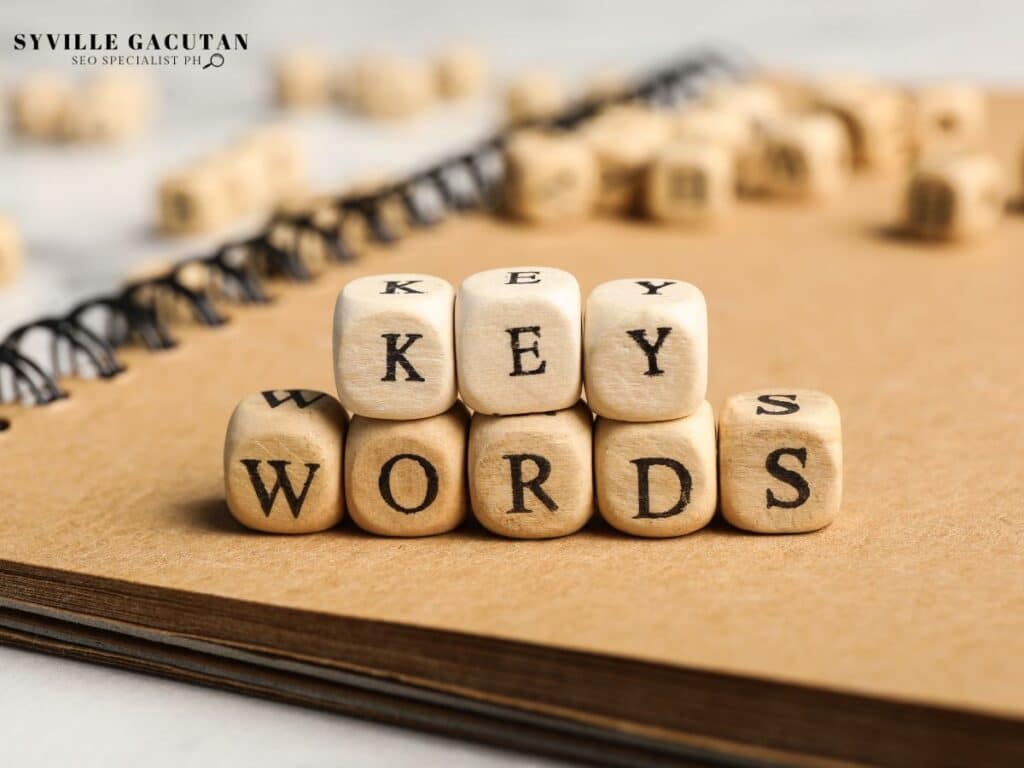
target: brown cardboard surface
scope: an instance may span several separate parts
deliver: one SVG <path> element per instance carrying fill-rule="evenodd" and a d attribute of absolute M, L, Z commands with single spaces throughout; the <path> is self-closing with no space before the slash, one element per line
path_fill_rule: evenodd
<path fill-rule="evenodd" d="M 478 217 L 454 220 L 305 286 L 279 286 L 273 306 L 237 309 L 222 330 L 179 330 L 181 346 L 162 354 L 126 352 L 127 373 L 110 382 L 67 382 L 72 398 L 47 408 L 13 412 L 11 429 L 0 433 L 0 600 L 41 605 L 204 637 L 467 688 L 481 696 L 513 695 L 513 684 L 487 692 L 487 680 L 509 672 L 499 666 L 456 680 L 458 637 L 494 638 L 651 663 L 636 670 L 693 669 L 1024 720 L 1024 310 L 1024 215 L 1016 210 L 985 241 L 953 246 L 922 245 L 902 238 L 890 227 L 900 207 L 898 178 L 861 178 L 834 204 L 808 207 L 770 202 L 743 204 L 728 226 L 708 231 L 672 230 L 640 222 L 596 221 L 568 230 L 536 230 Z M 224 505 L 220 457 L 227 418 L 242 395 L 266 388 L 332 389 L 331 320 L 334 297 L 345 281 L 360 274 L 415 270 L 457 281 L 475 270 L 520 263 L 571 269 L 586 292 L 601 280 L 638 275 L 681 278 L 699 285 L 708 299 L 711 339 L 711 401 L 717 408 L 727 394 L 767 385 L 823 389 L 839 402 L 844 425 L 845 497 L 839 520 L 819 533 L 776 538 L 740 533 L 720 524 L 680 539 L 644 540 L 619 534 L 596 521 L 579 534 L 551 541 L 507 541 L 472 526 L 429 539 L 397 540 L 365 536 L 348 522 L 328 533 L 289 538 L 247 533 L 232 521 Z M 1015 174 L 1024 130 L 1024 98 L 995 97 L 996 146 L 1008 174 Z M 813 736 L 765 732 L 765 743 L 828 752 Z M 346 654 L 378 637 L 372 663 Z M 601 679 L 562 682 L 599 696 Z M 598 706 L 583 694 L 563 704 L 585 712 Z M 405 642 L 395 624 L 423 630 Z"/>

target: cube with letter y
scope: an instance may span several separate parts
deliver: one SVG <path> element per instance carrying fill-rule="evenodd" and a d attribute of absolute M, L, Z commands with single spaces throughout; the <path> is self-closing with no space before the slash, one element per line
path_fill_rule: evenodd
<path fill-rule="evenodd" d="M 831 397 L 821 392 L 793 389 L 768 389 L 731 396 L 726 402 L 719 419 L 719 460 L 721 507 L 725 519 L 738 528 L 761 533 L 794 533 L 818 530 L 832 522 L 840 508 L 842 492 L 842 441 L 839 409 Z"/>
<path fill-rule="evenodd" d="M 609 281 L 596 287 L 587 299 L 584 336 L 584 374 L 588 403 L 599 416 L 616 420 L 646 422 L 680 418 L 695 412 L 705 399 L 708 379 L 708 329 L 706 301 L 700 290 L 689 283 L 663 278 L 638 278 Z"/>
<path fill-rule="evenodd" d="M 334 354 L 336 383 L 340 401 L 351 413 L 381 419 L 416 419 L 436 416 L 448 410 L 456 402 L 455 356 L 453 330 L 454 289 L 442 278 L 419 274 L 387 274 L 359 278 L 347 283 L 337 299 L 334 323 Z"/>
<path fill-rule="evenodd" d="M 265 532 L 284 533 L 308 533 L 328 529 L 343 518 L 342 463 L 346 415 L 337 400 L 321 391 L 297 390 L 269 390 L 246 397 L 236 407 L 228 424 L 224 452 L 224 474 L 227 505 L 233 516 L 244 526 Z"/>
<path fill-rule="evenodd" d="M 455 313 L 457 369 L 460 390 L 465 403 L 476 412 L 498 415 L 546 412 L 572 407 L 580 397 L 582 382 L 582 341 L 580 288 L 574 276 L 562 270 L 544 267 L 515 267 L 480 272 L 465 279 L 459 289 Z"/>

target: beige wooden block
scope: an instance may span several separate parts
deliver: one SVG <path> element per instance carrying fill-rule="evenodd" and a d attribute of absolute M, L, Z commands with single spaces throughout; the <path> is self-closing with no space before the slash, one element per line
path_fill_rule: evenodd
<path fill-rule="evenodd" d="M 687 141 L 708 142 L 720 145 L 730 153 L 734 164 L 734 176 L 738 192 L 755 193 L 763 190 L 765 182 L 764 175 L 761 131 L 755 128 L 755 124 L 740 112 L 724 108 L 698 105 L 687 108 L 675 117 L 673 123 L 673 137 Z"/>
<path fill-rule="evenodd" d="M 454 289 L 444 279 L 422 274 L 386 274 L 358 278 L 347 283 L 338 296 L 334 319 L 334 369 L 339 398 L 348 410 L 358 415 L 384 419 L 419 419 L 442 414 L 451 408 L 457 397 L 453 324 Z"/>
<path fill-rule="evenodd" d="M 15 221 L 0 214 L 0 286 L 15 281 L 20 274 L 24 258 L 21 241 Z"/>
<path fill-rule="evenodd" d="M 336 525 L 344 516 L 344 497 L 342 485 L 343 455 L 346 416 L 339 403 L 328 394 L 309 390 L 270 390 L 246 397 L 238 404 L 228 424 L 224 452 L 224 474 L 227 505 L 235 519 L 244 526 L 265 532 L 298 534 L 321 531 Z"/>
<path fill-rule="evenodd" d="M 224 196 L 232 216 L 242 216 L 270 207 L 274 197 L 264 158 L 253 148 L 236 146 L 216 153 L 200 164 L 219 177 L 224 191 Z"/>
<path fill-rule="evenodd" d="M 736 192 L 735 160 L 725 147 L 711 143 L 678 140 L 666 146 L 656 155 L 648 169 L 645 182 L 644 201 L 647 214 L 657 221 L 674 224 L 707 224 L 721 221 L 732 211 Z"/>
<path fill-rule="evenodd" d="M 489 74 L 488 62 L 483 53 L 477 49 L 467 46 L 453 46 L 443 51 L 436 57 L 435 64 L 438 92 L 442 98 L 453 100 L 465 99 L 481 93 L 487 85 Z"/>
<path fill-rule="evenodd" d="M 310 50 L 297 50 L 281 57 L 274 63 L 274 77 L 276 101 L 280 106 L 288 108 L 303 108 L 321 106 L 328 101 L 331 90 L 331 66 L 329 60 L 321 53 Z"/>
<path fill-rule="evenodd" d="M 63 139 L 74 141 L 118 142 L 135 138 L 143 132 L 152 118 L 155 99 L 151 83 L 146 79 L 134 73 L 114 70 L 94 77 L 73 95 L 61 117 L 60 131 Z"/>
<path fill-rule="evenodd" d="M 160 321 L 166 324 L 176 324 L 195 320 L 194 309 L 188 300 L 163 283 L 137 288 L 133 295 L 137 300 L 152 307 Z M 173 262 L 167 259 L 148 259 L 133 265 L 124 273 L 123 282 L 124 287 L 156 279 L 169 273 L 173 267 Z M 178 282 L 185 287 L 199 294 L 212 292 L 213 286 L 213 274 L 206 264 L 199 262 L 193 262 L 178 270 L 177 275 Z"/>
<path fill-rule="evenodd" d="M 521 74 L 507 85 L 504 99 L 506 120 L 511 123 L 528 122 L 552 117 L 567 106 L 568 101 L 564 85 L 554 74 L 547 72 L 535 71 Z"/>
<path fill-rule="evenodd" d="M 778 92 L 768 83 L 748 81 L 746 82 L 724 82 L 715 84 L 704 94 L 703 103 L 713 108 L 729 110 L 741 115 L 753 124 L 760 124 L 778 119 L 784 113 L 784 105 Z"/>
<path fill-rule="evenodd" d="M 584 370 L 587 399 L 591 408 L 600 416 L 621 421 L 649 422 L 681 418 L 695 412 L 705 400 L 708 381 L 708 324 L 705 298 L 697 287 L 685 282 L 661 278 L 632 278 L 604 282 L 593 290 L 587 300 L 584 327 Z"/>
<path fill-rule="evenodd" d="M 434 71 L 428 62 L 410 58 L 378 54 L 364 57 L 355 64 L 352 77 L 352 102 L 354 108 L 370 118 L 389 120 L 409 119 L 423 112 L 437 101 L 438 94 Z"/>
<path fill-rule="evenodd" d="M 490 416 L 478 413 L 472 417 L 469 440 L 468 469 L 471 506 L 478 521 L 490 531 L 510 538 L 539 539 L 562 536 L 577 532 L 593 514 L 592 423 L 590 411 L 581 402 L 568 409 L 549 413 L 512 416 Z"/>
<path fill-rule="evenodd" d="M 585 143 L 575 136 L 528 131 L 516 133 L 505 146 L 505 164 L 504 201 L 509 214 L 531 224 L 555 224 L 580 221 L 592 215 L 598 192 L 598 173 L 595 158 Z"/>
<path fill-rule="evenodd" d="M 281 201 L 297 195 L 304 191 L 308 178 L 307 164 L 301 147 L 295 135 L 285 128 L 270 126 L 255 131 L 243 137 L 236 145 L 237 150 L 255 153 L 264 165 L 264 173 L 274 201 Z"/>
<path fill-rule="evenodd" d="M 836 116 L 841 122 L 847 134 L 854 166 L 861 169 L 887 171 L 906 167 L 911 147 L 909 102 L 901 91 L 867 79 L 843 77 L 824 80 L 818 86 L 814 95 L 814 105 L 816 109 Z"/>
<path fill-rule="evenodd" d="M 345 452 L 345 472 L 344 479 L 348 512 L 355 523 L 365 531 L 381 535 L 406 537 L 434 535 L 452 530 L 462 522 L 469 510 L 465 466 L 469 417 L 465 407 L 457 402 L 451 409 L 439 415 L 413 421 L 391 421 L 354 416 L 349 426 Z"/>
<path fill-rule="evenodd" d="M 457 376 L 463 401 L 474 411 L 485 414 L 505 415 L 552 411 L 572 407 L 580 398 L 582 382 L 582 345 L 580 289 L 575 277 L 567 272 L 549 267 L 521 266 L 479 272 L 465 279 L 459 288 L 455 312 Z"/>
<path fill-rule="evenodd" d="M 12 94 L 11 112 L 15 130 L 25 137 L 46 140 L 54 140 L 60 137 L 63 116 L 72 100 L 73 92 L 69 83 L 63 78 L 54 74 L 37 74 L 28 77 L 15 88 Z"/>
<path fill-rule="evenodd" d="M 933 158 L 920 163 L 912 175 L 906 194 L 905 222 L 908 230 L 920 237 L 942 239 L 958 239 L 979 235 L 994 228 L 1003 215 L 1005 199 L 1001 168 L 993 157 L 980 154 L 967 154 Z"/>
<path fill-rule="evenodd" d="M 169 175 L 162 180 L 157 190 L 159 225 L 160 229 L 167 234 L 191 234 L 207 232 L 222 226 L 231 216 L 232 207 L 226 193 L 222 176 L 209 166 L 197 165 Z"/>
<path fill-rule="evenodd" d="M 609 108 L 583 126 L 581 132 L 597 161 L 600 177 L 597 211 L 609 214 L 625 214 L 635 212 L 641 205 L 646 171 L 655 156 L 670 140 L 673 129 L 671 119 L 664 114 L 646 107 L 630 105 Z"/>
<path fill-rule="evenodd" d="M 984 94 L 976 87 L 961 83 L 945 83 L 923 87 L 916 92 L 914 100 L 914 136 L 918 153 L 922 155 L 979 149 L 984 143 L 988 129 L 987 105 Z"/>
<path fill-rule="evenodd" d="M 769 124 L 766 130 L 764 157 L 767 189 L 774 195 L 799 199 L 827 199 L 833 197 L 847 185 L 852 168 L 852 161 L 847 136 L 839 120 L 833 116 L 821 114 L 782 118 Z"/>
<path fill-rule="evenodd" d="M 714 516 L 717 500 L 717 461 L 715 423 L 711 406 L 705 400 L 694 414 L 684 418 L 650 423 L 634 423 L 597 418 L 594 436 L 594 467 L 598 511 L 611 526 L 626 533 L 644 537 L 667 537 L 684 535 L 704 527 Z"/>
<path fill-rule="evenodd" d="M 723 516 L 734 526 L 751 531 L 765 533 L 797 533 L 817 530 L 832 522 L 840 510 L 842 491 L 842 442 L 839 408 L 828 395 L 816 391 L 784 388 L 759 390 L 732 396 L 726 402 L 719 419 L 719 479 Z"/>

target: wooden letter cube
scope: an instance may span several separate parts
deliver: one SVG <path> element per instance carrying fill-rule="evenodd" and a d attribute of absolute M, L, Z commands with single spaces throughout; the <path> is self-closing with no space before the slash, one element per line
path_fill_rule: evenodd
<path fill-rule="evenodd" d="M 307 170 L 302 150 L 294 135 L 286 130 L 271 127 L 258 130 L 243 138 L 238 145 L 238 150 L 255 153 L 260 158 L 264 166 L 265 177 L 270 187 L 272 198 L 278 201 L 282 201 L 301 192 L 306 184 Z"/>
<path fill-rule="evenodd" d="M 554 115 L 565 106 L 567 100 L 563 85 L 558 78 L 552 74 L 544 72 L 529 72 L 518 77 L 507 86 L 505 97 L 506 120 L 511 123 L 527 122 L 550 117 Z"/>
<path fill-rule="evenodd" d="M 12 94 L 12 114 L 14 126 L 21 135 L 34 139 L 53 140 L 59 137 L 62 118 L 72 100 L 72 90 L 70 85 L 58 75 L 38 74 L 25 79 Z"/>
<path fill-rule="evenodd" d="M 704 527 L 714 516 L 717 498 L 717 477 L 714 415 L 710 404 L 704 401 L 693 415 L 680 419 L 642 424 L 598 418 L 594 438 L 594 456 L 598 511 L 611 526 L 626 533 L 646 537 L 666 537 L 683 535 Z"/>
<path fill-rule="evenodd" d="M 599 416 L 624 421 L 657 421 L 680 418 L 696 411 L 706 398 L 708 375 L 708 325 L 705 298 L 699 289 L 686 282 L 655 278 L 613 280 L 597 286 L 588 297 L 584 327 L 584 369 L 586 394 L 590 406 Z"/>
<path fill-rule="evenodd" d="M 326 57 L 316 51 L 295 51 L 279 59 L 275 65 L 275 75 L 276 97 L 279 105 L 287 108 L 320 106 L 328 101 L 330 95 L 331 75 L 331 66 Z"/>
<path fill-rule="evenodd" d="M 225 224 L 231 215 L 231 207 L 223 179 L 214 167 L 207 164 L 192 167 L 166 177 L 158 187 L 159 225 L 166 234 L 190 234 L 207 232 Z"/>
<path fill-rule="evenodd" d="M 941 157 L 921 163 L 914 173 L 909 184 L 906 199 L 906 224 L 909 231 L 923 238 L 952 239 L 971 237 L 992 229 L 1002 216 L 1005 203 L 1000 166 L 994 158 L 983 155 L 958 155 L 947 157 Z"/>
<path fill-rule="evenodd" d="M 366 57 L 357 63 L 352 78 L 352 105 L 368 117 L 382 119 L 407 119 L 421 113 L 435 102 L 437 94 L 437 85 L 433 70 L 425 61 L 386 55 L 374 55 Z"/>
<path fill-rule="evenodd" d="M 450 531 L 461 523 L 468 509 L 465 470 L 465 459 L 469 418 L 465 407 L 458 403 L 449 410 L 438 416 L 412 421 L 389 421 L 356 416 L 350 422 L 345 452 L 345 487 L 348 511 L 356 524 L 365 531 L 386 536 L 426 536 Z"/>
<path fill-rule="evenodd" d="M 20 273 L 23 259 L 22 248 L 17 228 L 14 221 L 0 214 L 0 285 L 14 281 Z"/>
<path fill-rule="evenodd" d="M 852 168 L 848 138 L 839 120 L 833 116 L 821 114 L 786 118 L 772 122 L 767 129 L 765 152 L 767 185 L 770 192 L 782 196 L 805 199 L 821 199 L 833 197 L 847 182 Z"/>
<path fill-rule="evenodd" d="M 582 382 L 582 341 L 580 288 L 574 276 L 562 270 L 542 267 L 514 267 L 480 272 L 466 278 L 460 286 L 455 313 L 457 370 L 460 391 L 466 404 L 477 413 L 504 415 L 553 411 L 573 406 L 580 397 Z"/>
<path fill-rule="evenodd" d="M 915 137 L 918 152 L 925 155 L 937 152 L 942 153 L 978 149 L 984 141 L 988 129 L 987 106 L 983 93 L 973 86 L 955 83 L 927 86 L 917 92 L 915 102 Z"/>
<path fill-rule="evenodd" d="M 444 99 L 458 100 L 470 97 L 478 93 L 485 87 L 488 76 L 487 60 L 481 52 L 473 48 L 460 46 L 451 48 L 441 53 L 435 62 L 439 93 Z"/>
<path fill-rule="evenodd" d="M 341 402 L 349 411 L 362 416 L 395 420 L 424 418 L 441 414 L 451 408 L 457 396 L 453 326 L 454 290 L 448 282 L 440 278 L 421 274 L 387 274 L 364 277 L 349 281 L 339 295 L 335 309 L 333 338 L 336 384 Z"/>
<path fill-rule="evenodd" d="M 482 525 L 492 532 L 512 538 L 535 539 L 563 536 L 579 530 L 591 517 L 593 510 L 592 445 L 592 424 L 590 412 L 581 402 L 572 407 L 558 412 L 503 417 L 473 414 L 470 430 L 468 465 L 470 494 L 473 512 Z"/>
<path fill-rule="evenodd" d="M 511 214 L 528 223 L 543 224 L 578 221 L 592 214 L 598 191 L 597 167 L 592 153 L 579 139 L 569 136 L 526 132 L 515 135 L 508 143 L 505 150 L 506 173 L 504 193 L 506 206 Z"/>
<path fill-rule="evenodd" d="M 842 491 L 842 441 L 839 409 L 827 394 L 809 390 L 773 389 L 740 394 L 728 399 L 720 415 L 719 428 L 719 461 L 721 504 L 724 518 L 737 528 L 762 533 L 797 533 L 817 530 L 830 524 L 840 510 Z"/>
<path fill-rule="evenodd" d="M 813 101 L 818 108 L 839 118 L 847 133 L 854 167 L 870 170 L 890 170 L 904 168 L 908 159 L 910 146 L 909 105 L 905 96 L 895 90 L 869 80 L 836 78 L 820 84 Z"/>
<path fill-rule="evenodd" d="M 337 524 L 344 515 L 344 498 L 342 488 L 343 449 L 346 416 L 339 403 L 328 394 L 309 390 L 271 390 L 246 397 L 238 404 L 228 424 L 224 452 L 224 472 L 227 504 L 233 516 L 244 526 L 264 532 L 301 534 L 324 530 Z"/>
<path fill-rule="evenodd" d="M 662 222 L 678 224 L 705 224 L 720 220 L 732 210 L 735 193 L 735 160 L 726 148 L 715 144 L 690 142 L 674 142 L 663 149 L 655 157 L 647 173 L 645 193 L 646 209 L 650 217 Z"/>
<path fill-rule="evenodd" d="M 645 107 L 620 106 L 607 109 L 583 126 L 582 133 L 596 158 L 600 176 L 597 210 L 609 214 L 626 214 L 635 212 L 642 201 L 646 169 L 657 153 L 670 139 L 673 129 L 671 121 L 666 115 Z"/>
<path fill-rule="evenodd" d="M 766 83 L 752 82 L 721 82 L 712 86 L 704 96 L 703 102 L 709 107 L 731 111 L 742 116 L 752 124 L 757 125 L 779 118 L 783 111 L 783 103 L 775 89 Z"/>

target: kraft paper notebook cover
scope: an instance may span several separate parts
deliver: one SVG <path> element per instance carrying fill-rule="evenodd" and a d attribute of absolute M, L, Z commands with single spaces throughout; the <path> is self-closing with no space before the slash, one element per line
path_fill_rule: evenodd
<path fill-rule="evenodd" d="M 989 240 L 942 249 L 911 243 L 887 228 L 899 201 L 898 178 L 859 178 L 835 204 L 812 208 L 767 202 L 742 205 L 731 225 L 716 231 L 674 231 L 639 222 L 598 220 L 567 230 L 533 230 L 479 215 L 460 216 L 302 285 L 272 280 L 270 305 L 230 307 L 223 327 L 175 327 L 179 346 L 155 355 L 127 347 L 119 353 L 127 371 L 109 380 L 65 381 L 70 398 L 39 409 L 4 409 L 12 425 L 0 435 L 0 640 L 392 722 L 585 759 L 629 764 L 714 761 L 736 764 L 856 762 L 1013 765 L 1024 761 L 1024 330 L 1019 302 L 1024 276 L 1024 215 L 1012 212 Z M 554 265 L 575 272 L 585 293 L 603 280 L 643 274 L 683 278 L 703 288 L 710 309 L 712 405 L 729 393 L 766 385 L 801 385 L 826 390 L 840 403 L 844 421 L 846 488 L 842 516 L 816 534 L 777 537 L 742 534 L 720 523 L 678 540 L 641 540 L 616 533 L 596 519 L 578 535 L 547 541 L 502 541 L 474 525 L 434 538 L 398 540 L 363 535 L 348 522 L 328 533 L 290 538 L 249 533 L 232 521 L 223 502 L 221 451 L 227 417 L 243 394 L 276 387 L 332 389 L 330 324 L 335 296 L 347 279 L 375 272 L 426 271 L 456 282 L 475 270 L 518 264 Z M 996 145 L 1006 168 L 1015 167 L 1024 97 L 996 96 L 992 104 Z"/>

